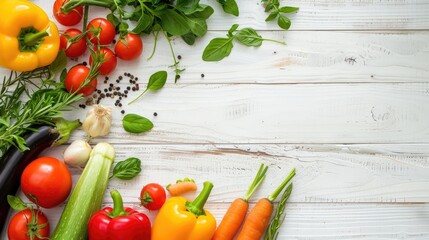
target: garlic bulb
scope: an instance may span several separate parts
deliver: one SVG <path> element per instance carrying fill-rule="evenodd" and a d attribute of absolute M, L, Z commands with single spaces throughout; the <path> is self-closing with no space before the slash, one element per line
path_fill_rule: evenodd
<path fill-rule="evenodd" d="M 89 145 L 87 141 L 83 140 L 76 140 L 71 143 L 71 144 L 65 151 L 63 155 L 65 163 L 66 163 L 72 166 L 79 167 L 84 167 L 89 159 L 90 158 L 90 154 L 92 150 L 91 146 Z"/>
<path fill-rule="evenodd" d="M 112 110 L 110 107 L 105 107 L 101 105 L 94 105 L 94 107 L 87 112 L 86 118 L 83 123 L 82 127 L 84 131 L 88 134 L 90 138 L 94 138 L 99 136 L 103 136 L 107 135 L 110 131 L 111 126 L 112 118 L 111 114 Z"/>

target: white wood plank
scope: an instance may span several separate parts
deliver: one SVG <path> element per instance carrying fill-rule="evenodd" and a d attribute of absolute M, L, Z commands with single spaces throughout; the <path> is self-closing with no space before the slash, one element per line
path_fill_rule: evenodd
<path fill-rule="evenodd" d="M 176 53 L 182 57 L 180 68 L 186 68 L 177 84 L 200 83 L 206 84 L 215 83 L 317 83 L 384 82 L 429 82 L 429 65 L 427 61 L 429 57 L 429 32 L 328 32 L 324 31 L 292 32 L 291 33 L 268 31 L 260 33 L 266 38 L 277 39 L 287 42 L 287 46 L 282 45 L 271 42 L 264 42 L 260 48 L 249 48 L 236 43 L 230 56 L 217 63 L 202 61 L 201 56 L 206 45 L 213 38 L 223 36 L 224 32 L 210 32 L 193 46 L 188 46 L 180 39 L 176 38 L 173 42 Z M 110 76 L 113 80 L 125 71 L 130 72 L 141 78 L 146 83 L 150 75 L 159 70 L 165 70 L 169 72 L 169 82 L 173 82 L 174 77 L 173 70 L 168 67 L 174 63 L 166 40 L 161 37 L 157 44 L 157 50 L 154 56 L 150 61 L 146 60 L 151 53 L 154 43 L 154 36 L 144 36 L 143 40 L 145 44 L 145 49 L 142 57 L 137 61 L 126 62 L 120 60 L 117 70 Z M 88 61 L 88 54 L 79 59 L 79 62 Z M 0 69 L 0 75 L 8 74 L 7 69 Z M 78 63 L 70 60 L 69 67 Z"/>
<path fill-rule="evenodd" d="M 382 0 L 378 1 L 368 0 L 363 1 L 347 0 L 323 0 L 319 1 L 309 0 L 281 0 L 281 6 L 291 6 L 300 7 L 300 11 L 296 14 L 289 15 L 292 21 L 292 25 L 291 30 L 360 30 L 399 29 L 403 30 L 416 29 L 429 29 L 429 3 L 425 0 Z M 224 14 L 220 6 L 216 1 L 210 0 L 202 0 L 201 2 L 213 6 L 215 12 L 208 22 L 209 30 L 227 30 L 234 23 L 262 30 L 282 30 L 277 26 L 276 21 L 266 23 L 265 20 L 268 14 L 264 12 L 264 8 L 260 0 L 237 0 L 240 11 L 240 17 L 235 17 L 230 15 Z M 46 12 L 53 18 L 52 11 L 52 1 L 46 1 L 36 0 L 35 3 L 43 7 Z M 99 8 L 91 11 L 91 16 L 99 16 L 103 11 Z"/>
<path fill-rule="evenodd" d="M 281 227 L 278 239 L 295 239 L 303 240 L 324 239 L 328 240 L 339 239 L 375 239 L 379 240 L 394 239 L 413 239 L 424 240 L 429 238 L 429 231 L 427 227 L 429 223 L 429 204 L 354 204 L 328 203 L 324 204 L 312 203 L 308 204 L 304 203 L 289 203 L 286 209 L 287 215 L 285 221 Z M 230 203 L 208 203 L 206 207 L 215 217 L 219 224 Z M 60 217 L 62 208 L 57 208 L 45 210 L 51 225 L 52 232 Z M 133 202 L 124 204 L 131 206 L 148 215 L 152 222 L 155 218 L 156 212 L 149 212 Z M 2 239 L 7 239 L 4 231 L 2 236 Z M 249 206 L 252 208 L 253 204 Z"/>
<path fill-rule="evenodd" d="M 108 137 L 108 141 L 114 143 L 421 143 L 429 143 L 429 85 L 425 83 L 417 84 L 346 84 L 264 85 L 255 84 L 221 85 L 176 85 L 172 84 L 155 93 L 148 93 L 135 104 L 124 106 L 126 113 L 136 113 L 147 117 L 153 121 L 155 126 L 151 131 L 145 134 L 128 134 L 122 128 L 120 108 L 115 107 L 112 133 Z M 64 115 L 72 118 L 84 118 L 85 110 Z M 109 99 L 101 103 L 113 105 L 114 100 Z M 74 139 L 83 137 L 82 132 L 77 132 Z M 129 94 L 129 99 L 134 98 L 137 94 Z M 155 111 L 159 116 L 152 116 Z"/>
<path fill-rule="evenodd" d="M 269 195 L 287 175 L 292 168 L 296 167 L 297 174 L 294 180 L 294 192 L 290 202 L 383 202 L 388 203 L 429 202 L 429 144 L 415 145 L 233 145 L 138 145 L 130 144 L 113 145 L 117 152 L 116 162 L 131 157 L 137 157 L 142 160 L 142 174 L 131 181 L 112 180 L 109 184 L 108 190 L 117 189 L 122 193 L 124 200 L 129 202 L 138 201 L 139 194 L 142 186 L 150 182 L 157 182 L 165 186 L 185 177 L 194 178 L 200 187 L 204 181 L 208 180 L 213 182 L 215 186 L 210 197 L 210 202 L 228 202 L 237 197 L 241 197 L 247 189 L 261 162 L 270 165 L 266 180 L 252 200 Z M 49 150 L 41 155 L 50 155 L 62 159 L 63 147 Z M 72 167 L 73 179 L 77 181 L 81 171 Z M 106 193 L 105 202 L 111 202 L 110 197 Z M 193 197 L 194 193 L 188 196 Z"/>

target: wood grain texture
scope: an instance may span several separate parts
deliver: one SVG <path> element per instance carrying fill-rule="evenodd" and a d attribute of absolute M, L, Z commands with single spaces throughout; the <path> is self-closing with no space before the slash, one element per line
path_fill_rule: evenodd
<path fill-rule="evenodd" d="M 272 85 L 246 84 L 170 85 L 155 93 L 149 93 L 137 102 L 125 108 L 127 113 L 137 113 L 147 117 L 153 121 L 155 126 L 151 132 L 139 135 L 126 133 L 121 126 L 122 113 L 115 107 L 112 133 L 107 137 L 99 140 L 114 143 L 260 143 L 429 143 L 429 85 L 425 83 L 408 84 L 312 84 L 296 85 L 282 84 Z M 76 111 L 64 116 L 84 119 L 84 111 Z M 78 132 L 73 139 L 85 137 L 82 132 Z M 112 105 L 114 101 L 106 101 L 102 104 Z M 137 94 L 129 94 L 129 98 L 134 98 Z M 152 115 L 157 112 L 157 117 Z"/>
<path fill-rule="evenodd" d="M 412 29 L 425 30 L 429 29 L 429 3 L 425 0 L 382 0 L 378 1 L 372 0 L 302 0 L 283 0 L 279 2 L 281 6 L 293 6 L 301 8 L 298 13 L 289 15 L 292 21 L 291 30 L 397 30 L 408 30 Z M 227 30 L 234 23 L 261 30 L 277 30 L 282 31 L 277 25 L 275 21 L 267 23 L 265 21 L 268 14 L 264 12 L 264 7 L 260 1 L 256 0 L 237 0 L 240 10 L 240 16 L 236 17 L 224 13 L 218 3 L 212 0 L 202 0 L 201 2 L 213 6 L 215 12 L 208 23 L 210 30 Z M 35 2 L 44 8 L 51 16 L 51 1 L 41 1 L 39 0 Z M 91 16 L 95 16 L 93 11 Z"/>
<path fill-rule="evenodd" d="M 139 194 L 143 185 L 153 181 L 165 185 L 187 177 L 195 179 L 200 189 L 203 182 L 207 180 L 212 181 L 215 185 L 209 202 L 230 202 L 235 198 L 243 196 L 261 163 L 266 163 L 269 167 L 266 179 L 252 201 L 269 195 L 287 175 L 292 168 L 296 167 L 297 175 L 294 179 L 294 190 L 290 202 L 311 202 L 315 203 L 338 202 L 382 202 L 386 203 L 429 202 L 429 144 L 415 145 L 282 145 L 265 144 L 261 145 L 182 145 L 139 145 L 129 143 L 114 145 L 117 153 L 116 163 L 129 157 L 138 157 L 142 162 L 142 173 L 136 178 L 130 181 L 112 180 L 108 185 L 109 190 L 117 189 L 122 193 L 124 200 L 129 202 L 138 201 Z M 63 146 L 43 153 L 42 155 L 52 156 L 62 159 Z M 77 181 L 81 171 L 72 167 L 73 179 Z M 104 202 L 112 202 L 107 193 Z M 191 193 L 188 197 L 195 197 Z"/>

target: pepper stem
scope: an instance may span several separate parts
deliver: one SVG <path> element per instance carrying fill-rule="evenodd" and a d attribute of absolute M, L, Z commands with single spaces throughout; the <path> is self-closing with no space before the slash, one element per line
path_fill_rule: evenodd
<path fill-rule="evenodd" d="M 203 183 L 203 189 L 197 197 L 198 198 L 195 198 L 193 202 L 186 202 L 186 207 L 188 211 L 192 213 L 197 217 L 201 215 L 205 215 L 204 206 L 210 194 L 213 187 L 213 183 L 207 181 Z"/>
<path fill-rule="evenodd" d="M 110 194 L 113 200 L 113 209 L 111 213 L 108 215 L 112 218 L 116 218 L 115 217 L 127 215 L 126 211 L 124 210 L 123 201 L 123 200 L 119 192 L 120 191 L 114 190 L 110 192 Z"/>
<path fill-rule="evenodd" d="M 29 33 L 25 35 L 24 39 L 24 43 L 29 46 L 32 46 L 36 44 L 45 37 L 49 36 L 49 34 L 47 30 L 43 30 L 45 31 L 42 31 L 34 33 Z"/>

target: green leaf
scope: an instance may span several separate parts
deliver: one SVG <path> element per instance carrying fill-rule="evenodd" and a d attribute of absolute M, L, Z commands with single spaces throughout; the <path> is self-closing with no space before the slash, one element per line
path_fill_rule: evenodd
<path fill-rule="evenodd" d="M 22 200 L 22 199 L 16 196 L 11 195 L 7 195 L 7 201 L 13 210 L 20 211 L 29 208 L 29 206 L 25 203 Z"/>
<path fill-rule="evenodd" d="M 141 17 L 139 19 L 137 23 L 137 24 L 132 31 L 133 33 L 138 34 L 139 34 L 146 29 L 151 25 L 152 25 L 154 18 L 151 14 L 145 14 L 143 13 Z"/>
<path fill-rule="evenodd" d="M 291 23 L 290 19 L 285 16 L 284 16 L 280 14 L 278 20 L 278 22 L 277 22 L 280 27 L 286 30 L 290 29 Z"/>
<path fill-rule="evenodd" d="M 109 13 L 107 16 L 107 20 L 112 23 L 116 28 L 119 24 L 120 23 L 118 18 L 112 13 Z"/>
<path fill-rule="evenodd" d="M 198 7 L 199 3 L 199 0 L 177 0 L 175 7 L 175 8 L 179 10 L 185 14 L 188 15 L 194 13 Z"/>
<path fill-rule="evenodd" d="M 196 37 L 194 33 L 190 32 L 186 34 L 181 36 L 184 41 L 189 45 L 193 45 L 195 43 Z"/>
<path fill-rule="evenodd" d="M 220 1 L 217 2 L 220 2 L 225 13 L 231 14 L 235 16 L 239 16 L 239 9 L 237 4 L 235 0 L 226 0 L 224 3 Z"/>
<path fill-rule="evenodd" d="M 262 45 L 263 39 L 254 29 L 250 28 L 244 28 L 240 30 L 239 30 L 235 36 L 236 39 L 241 43 L 247 46 L 251 46 L 258 47 Z"/>
<path fill-rule="evenodd" d="M 165 85 L 167 78 L 168 75 L 166 71 L 159 71 L 153 74 L 152 74 L 149 80 L 146 91 L 149 90 L 158 90 L 162 88 Z"/>
<path fill-rule="evenodd" d="M 228 56 L 229 56 L 230 53 L 233 47 L 233 43 L 232 42 L 233 38 L 216 38 L 211 40 L 204 50 L 202 58 L 205 61 L 219 61 Z"/>
<path fill-rule="evenodd" d="M 0 124 L 6 126 L 4 127 L 9 127 L 10 125 L 10 116 L 5 116 L 5 118 L 0 117 Z"/>
<path fill-rule="evenodd" d="M 148 119 L 144 117 L 140 116 L 136 114 L 128 114 L 126 115 L 125 115 L 122 121 L 123 125 L 123 127 L 127 132 L 134 133 L 142 133 L 151 130 L 153 127 L 153 123 Z"/>
<path fill-rule="evenodd" d="M 229 37 L 233 37 L 233 32 L 237 30 L 239 26 L 239 24 L 233 24 L 230 29 L 229 28 L 228 35 Z"/>
<path fill-rule="evenodd" d="M 184 17 L 175 11 L 171 9 L 168 9 L 164 10 L 162 15 L 160 19 L 161 19 L 161 25 L 163 29 L 172 35 L 180 36 L 185 34 L 189 32 L 190 30 L 190 26 L 189 28 L 188 22 Z"/>
<path fill-rule="evenodd" d="M 210 6 L 202 4 L 200 4 L 197 8 L 193 14 L 189 15 L 189 17 L 204 19 L 208 19 L 214 12 L 214 9 Z"/>
<path fill-rule="evenodd" d="M 295 7 L 285 6 L 280 8 L 279 7 L 278 11 L 284 13 L 291 13 L 295 12 L 299 10 L 299 8 Z"/>
<path fill-rule="evenodd" d="M 266 5 L 265 8 L 265 12 L 267 12 L 273 9 L 274 8 L 274 4 L 272 3 L 270 3 Z"/>
<path fill-rule="evenodd" d="M 141 171 L 141 160 L 137 158 L 133 157 L 132 157 L 122 161 L 118 162 L 113 169 L 113 174 L 108 178 L 111 179 L 115 177 L 122 180 L 129 180 L 133 178 L 138 175 Z"/>
<path fill-rule="evenodd" d="M 279 14 L 279 13 L 278 11 L 274 11 L 270 13 L 269 16 L 264 20 L 267 22 L 272 20 L 276 18 Z"/>
<path fill-rule="evenodd" d="M 201 37 L 205 35 L 207 32 L 207 25 L 206 20 L 202 19 L 194 18 L 187 18 L 188 22 L 190 28 L 192 33 L 194 33 L 197 37 Z"/>
<path fill-rule="evenodd" d="M 128 34 L 128 29 L 129 25 L 125 22 L 121 22 L 119 25 L 119 32 L 121 36 L 126 36 L 127 32 Z"/>
<path fill-rule="evenodd" d="M 67 62 L 67 58 L 64 50 L 60 50 L 62 51 L 59 51 L 57 56 L 53 62 L 51 63 L 49 67 L 49 71 L 52 73 L 56 73 L 60 71 L 61 71 L 66 68 Z"/>

